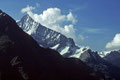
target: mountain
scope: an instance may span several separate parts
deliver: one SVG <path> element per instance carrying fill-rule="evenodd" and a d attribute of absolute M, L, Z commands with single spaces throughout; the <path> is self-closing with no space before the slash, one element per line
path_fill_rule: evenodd
<path fill-rule="evenodd" d="M 34 21 L 29 15 L 26 15 L 18 22 L 17 23 L 24 31 L 30 35 L 37 41 L 39 45 L 45 48 L 50 48 L 55 50 L 59 52 L 59 53 L 65 57 L 68 57 L 72 55 L 72 54 L 76 54 L 76 56 L 78 56 L 81 54 L 78 54 L 86 50 L 88 48 L 82 47 L 84 48 L 76 46 L 72 38 L 68 38 L 60 33 L 57 32 L 41 25 L 41 24 Z"/>
<path fill-rule="evenodd" d="M 95 72 L 85 64 L 79 59 L 73 58 L 65 58 L 63 57 L 57 52 L 48 48 L 44 48 L 40 47 L 38 43 L 29 35 L 24 32 L 10 16 L 0 10 L 0 80 L 101 80 L 101 78 L 98 73 Z"/>
<path fill-rule="evenodd" d="M 107 61 L 102 58 L 98 55 L 98 52 L 93 51 L 90 49 L 86 47 L 82 47 L 76 46 L 73 40 L 74 39 L 68 38 L 60 33 L 59 33 L 48 28 L 44 26 L 43 26 L 39 23 L 32 19 L 29 15 L 26 15 L 18 22 L 17 23 L 24 31 L 30 35 L 37 41 L 39 45 L 45 48 L 49 48 L 53 49 L 57 51 L 63 56 L 67 58 L 71 57 L 72 58 L 78 58 L 84 62 L 89 66 L 95 71 L 99 73 L 103 76 L 105 80 L 113 80 L 111 79 L 119 80 L 120 78 L 119 79 L 120 73 L 120 69 L 117 67 L 111 64 Z"/>
<path fill-rule="evenodd" d="M 114 65 L 120 68 L 120 61 L 119 63 L 120 57 L 120 50 L 115 50 L 107 52 L 106 56 L 104 56 L 104 59 Z"/>
<path fill-rule="evenodd" d="M 105 58 L 101 58 L 98 54 L 100 53 L 90 50 L 92 49 L 88 49 L 88 50 L 81 54 L 80 59 L 84 62 L 89 66 L 95 70 L 93 71 L 95 71 L 99 73 L 103 76 L 105 80 L 119 80 L 120 78 L 120 68 L 114 65 L 108 61 L 106 60 L 103 59 Z"/>

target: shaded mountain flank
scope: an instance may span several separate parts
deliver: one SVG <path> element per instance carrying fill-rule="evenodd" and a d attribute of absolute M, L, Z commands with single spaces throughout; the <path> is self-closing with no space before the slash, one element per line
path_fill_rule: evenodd
<path fill-rule="evenodd" d="M 114 51 L 109 51 L 105 57 L 104 55 L 104 59 L 107 61 L 120 68 L 120 61 L 119 63 L 120 57 L 120 50 L 112 50 Z"/>

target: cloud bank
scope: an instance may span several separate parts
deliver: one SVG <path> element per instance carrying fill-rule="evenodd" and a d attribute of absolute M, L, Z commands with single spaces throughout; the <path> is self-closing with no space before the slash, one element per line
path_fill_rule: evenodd
<path fill-rule="evenodd" d="M 116 49 L 120 49 L 120 33 L 119 33 L 117 34 L 116 34 L 112 41 L 108 42 L 105 47 L 107 49 L 112 49 L 112 50 Z"/>
<path fill-rule="evenodd" d="M 77 20 L 75 16 L 74 16 L 72 12 L 70 12 L 67 14 L 62 14 L 62 13 L 61 9 L 57 8 L 49 8 L 45 10 L 40 14 L 34 13 L 32 10 L 36 9 L 34 8 L 36 7 L 28 6 L 27 7 L 22 9 L 21 11 L 22 13 L 26 13 L 30 16 L 37 22 L 43 25 L 43 26 L 47 26 L 46 27 L 61 33 L 67 37 L 70 38 L 72 38 L 76 41 L 80 40 L 79 41 L 85 40 L 84 39 L 84 38 L 81 34 L 81 36 L 78 35 L 77 37 L 75 31 L 76 30 L 74 26 L 76 24 Z"/>

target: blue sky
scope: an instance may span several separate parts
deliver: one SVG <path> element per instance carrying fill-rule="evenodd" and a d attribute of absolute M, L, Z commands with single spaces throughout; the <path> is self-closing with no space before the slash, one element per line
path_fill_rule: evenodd
<path fill-rule="evenodd" d="M 70 10 L 74 16 L 75 16 L 77 21 L 75 25 L 74 23 L 74 27 L 75 29 L 76 35 L 82 35 L 84 38 L 84 40 L 77 42 L 77 44 L 85 46 L 89 46 L 94 50 L 99 50 L 97 51 L 105 50 L 105 47 L 108 42 L 112 41 L 116 34 L 120 33 L 120 0 L 1 0 L 0 3 L 0 9 L 1 9 L 5 12 L 11 16 L 16 20 L 17 20 L 21 18 L 26 14 L 21 13 L 21 9 L 26 7 L 28 5 L 32 6 L 36 6 L 36 4 L 39 4 L 39 8 L 38 6 L 37 9 L 34 10 L 34 12 L 39 14 L 43 12 L 45 10 L 49 8 L 58 8 L 61 10 L 62 14 L 68 14 Z"/>

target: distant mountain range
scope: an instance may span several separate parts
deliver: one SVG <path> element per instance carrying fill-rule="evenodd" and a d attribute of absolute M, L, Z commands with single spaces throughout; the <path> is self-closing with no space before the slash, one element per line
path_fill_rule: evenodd
<path fill-rule="evenodd" d="M 38 43 L 41 47 L 54 49 L 54 50 L 58 51 L 61 55 L 67 58 L 71 57 L 78 58 L 82 60 L 84 62 L 89 66 L 95 70 L 96 72 L 101 73 L 101 74 L 105 79 L 106 80 L 114 79 L 119 80 L 120 78 L 120 73 L 119 73 L 120 71 L 117 65 L 117 68 L 116 65 L 111 64 L 108 58 L 106 58 L 107 56 L 105 58 L 101 58 L 98 52 L 93 51 L 90 49 L 86 47 L 81 47 L 77 46 L 73 40 L 74 39 L 68 38 L 62 34 L 50 29 L 46 27 L 41 25 L 41 24 L 37 22 L 36 23 L 34 19 L 32 19 L 28 14 L 26 15 L 18 22 L 17 23 L 23 30 L 34 38 Z M 102 56 L 106 56 L 104 54 L 104 52 Z"/>
<path fill-rule="evenodd" d="M 106 52 L 106 56 L 102 57 L 107 61 L 120 68 L 120 61 L 119 63 L 120 57 L 120 50 L 111 50 L 113 51 Z"/>

